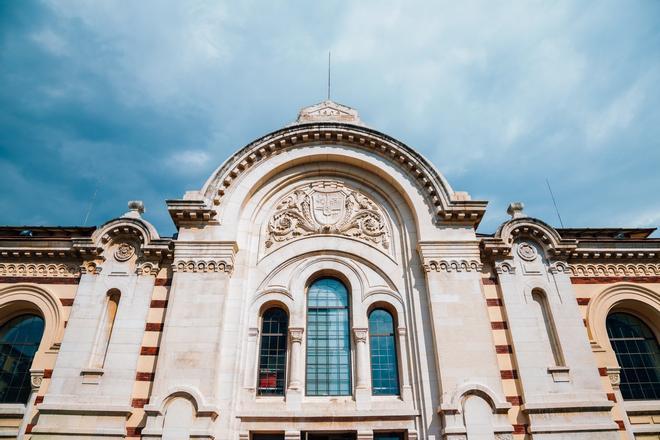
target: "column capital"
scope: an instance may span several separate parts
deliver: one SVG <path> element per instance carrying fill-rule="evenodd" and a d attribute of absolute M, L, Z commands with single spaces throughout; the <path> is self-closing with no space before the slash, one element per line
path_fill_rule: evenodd
<path fill-rule="evenodd" d="M 292 342 L 296 342 L 298 343 L 302 342 L 303 335 L 304 331 L 304 328 L 300 327 L 292 327 L 294 328 L 289 328 L 289 332 Z"/>
<path fill-rule="evenodd" d="M 353 328 L 354 337 L 356 342 L 361 343 L 359 342 L 365 343 L 368 335 L 368 328 Z"/>
<path fill-rule="evenodd" d="M 400 336 L 406 336 L 407 334 L 407 328 L 405 327 L 398 327 L 397 330 L 397 334 Z"/>

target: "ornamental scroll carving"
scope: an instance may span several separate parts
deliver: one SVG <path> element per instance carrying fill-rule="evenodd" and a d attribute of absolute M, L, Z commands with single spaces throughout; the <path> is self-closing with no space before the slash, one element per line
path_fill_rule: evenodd
<path fill-rule="evenodd" d="M 390 248 L 391 236 L 385 217 L 378 205 L 365 195 L 347 187 L 338 182 L 326 181 L 314 183 L 297 189 L 282 199 L 276 206 L 276 210 L 267 225 L 265 249 L 273 249 L 277 244 L 301 237 L 318 234 L 332 234 L 346 236 L 362 240 L 386 250 Z"/>

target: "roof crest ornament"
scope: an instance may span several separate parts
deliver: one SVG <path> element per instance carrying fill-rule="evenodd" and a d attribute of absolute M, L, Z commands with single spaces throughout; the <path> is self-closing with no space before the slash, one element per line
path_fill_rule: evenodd
<path fill-rule="evenodd" d="M 357 110 L 352 108 L 335 102 L 328 98 L 320 103 L 302 108 L 299 113 L 296 121 L 294 125 L 298 124 L 322 122 L 330 122 L 347 123 L 355 125 L 366 126 L 359 117 Z"/>

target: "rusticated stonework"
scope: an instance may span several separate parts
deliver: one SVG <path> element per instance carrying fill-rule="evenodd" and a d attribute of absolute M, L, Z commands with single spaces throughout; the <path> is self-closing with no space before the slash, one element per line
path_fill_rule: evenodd
<path fill-rule="evenodd" d="M 277 244 L 301 237 L 318 234 L 332 234 L 346 236 L 362 240 L 386 250 L 390 248 L 391 235 L 384 215 L 378 205 L 364 194 L 349 188 L 338 182 L 324 181 L 311 184 L 296 190 L 284 197 L 277 205 L 276 210 L 267 225 L 265 247 L 272 250 Z"/>

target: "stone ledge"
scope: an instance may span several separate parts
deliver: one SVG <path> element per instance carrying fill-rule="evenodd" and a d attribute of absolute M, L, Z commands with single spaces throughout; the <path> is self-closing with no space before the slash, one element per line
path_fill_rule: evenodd
<path fill-rule="evenodd" d="M 646 401 L 624 401 L 622 402 L 626 413 L 631 414 L 651 414 L 660 413 L 660 400 Z"/>
<path fill-rule="evenodd" d="M 533 424 L 528 427 L 528 431 L 530 434 L 551 433 L 589 432 L 618 431 L 619 427 L 617 423 L 612 422 L 610 423 L 582 424 L 543 425 L 536 428 Z"/>
<path fill-rule="evenodd" d="M 89 415 L 112 416 L 122 416 L 129 417 L 132 413 L 132 409 L 130 406 L 122 405 L 110 405 L 76 404 L 60 403 L 56 404 L 48 403 L 43 403 L 37 407 L 39 412 L 45 414 L 66 414 Z"/>
<path fill-rule="evenodd" d="M 257 413 L 245 413 L 236 415 L 236 417 L 242 420 L 265 420 L 270 419 L 282 421 L 316 421 L 320 419 L 326 420 L 331 417 L 334 420 L 342 419 L 351 420 L 405 419 L 413 419 L 419 416 L 419 412 L 410 410 L 394 411 L 361 411 L 342 412 L 334 412 L 330 414 L 327 412 L 311 412 L 303 414 L 284 411 L 269 413 L 264 411 Z"/>
<path fill-rule="evenodd" d="M 607 399 L 602 401 L 585 401 L 563 402 L 527 402 L 521 406 L 521 410 L 526 413 L 548 413 L 571 412 L 595 412 L 610 411 L 615 404 Z"/>
<path fill-rule="evenodd" d="M 25 404 L 8 404 L 0 404 L 0 418 L 4 418 L 21 417 L 25 414 L 26 408 Z"/>
<path fill-rule="evenodd" d="M 74 436 L 111 437 L 120 437 L 122 438 L 126 436 L 126 432 L 125 428 L 98 428 L 88 429 L 82 428 L 60 427 L 54 428 L 36 426 L 32 431 L 32 435 L 59 435 L 57 436 L 66 435 Z"/>

